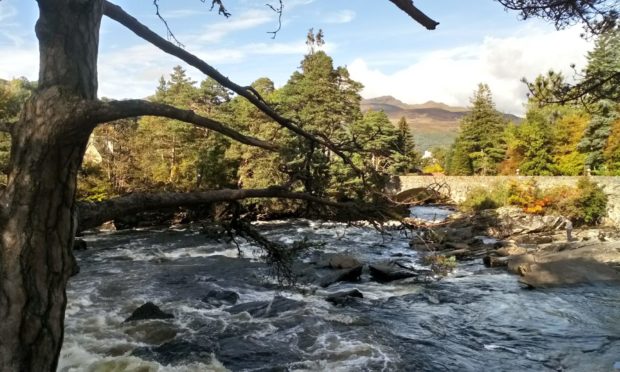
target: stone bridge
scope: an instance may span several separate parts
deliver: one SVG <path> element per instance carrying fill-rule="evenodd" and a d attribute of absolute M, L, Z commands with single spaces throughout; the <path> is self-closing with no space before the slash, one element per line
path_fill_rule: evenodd
<path fill-rule="evenodd" d="M 463 201 L 471 189 L 481 187 L 486 188 L 490 188 L 498 184 L 502 184 L 514 181 L 521 183 L 526 183 L 531 180 L 535 180 L 539 188 L 543 190 L 558 186 L 576 186 L 577 182 L 580 177 L 562 176 L 425 176 L 413 175 L 409 176 L 399 176 L 392 188 L 397 193 L 413 189 L 426 187 L 435 184 L 448 186 L 441 189 L 450 195 L 444 195 L 456 203 Z M 609 222 L 620 226 L 620 177 L 592 176 L 592 180 L 603 187 L 608 197 L 608 208 L 607 215 Z"/>

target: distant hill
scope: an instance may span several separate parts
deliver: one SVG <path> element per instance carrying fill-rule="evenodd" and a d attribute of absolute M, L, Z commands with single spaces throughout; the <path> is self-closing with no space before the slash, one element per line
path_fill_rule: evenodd
<path fill-rule="evenodd" d="M 383 110 L 395 125 L 401 117 L 405 117 L 415 138 L 417 144 L 421 151 L 437 146 L 447 147 L 453 142 L 458 133 L 459 122 L 462 117 L 468 112 L 468 108 L 450 106 L 443 103 L 431 101 L 421 104 L 406 104 L 391 96 L 380 97 L 362 100 L 361 107 L 362 111 L 374 110 L 376 111 Z M 516 123 L 520 123 L 522 119 L 512 114 L 503 114 L 508 120 Z"/>

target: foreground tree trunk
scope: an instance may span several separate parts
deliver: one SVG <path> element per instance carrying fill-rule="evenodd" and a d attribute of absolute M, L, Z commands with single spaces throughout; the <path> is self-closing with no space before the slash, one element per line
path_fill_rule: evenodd
<path fill-rule="evenodd" d="M 91 128 L 80 111 L 81 103 L 95 99 L 97 90 L 97 75 L 96 67 L 99 29 L 102 12 L 102 0 L 38 0 L 40 15 L 36 28 L 40 53 L 39 87 L 26 104 L 19 121 L 12 133 L 13 137 L 8 184 L 1 198 L 0 303 L 0 371 L 55 371 L 62 343 L 66 300 L 65 288 L 72 269 L 71 251 L 76 222 L 74 218 L 76 178 Z"/>

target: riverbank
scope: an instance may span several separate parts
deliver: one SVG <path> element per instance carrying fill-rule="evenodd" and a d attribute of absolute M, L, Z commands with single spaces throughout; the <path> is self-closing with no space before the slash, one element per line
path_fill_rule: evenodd
<path fill-rule="evenodd" d="M 423 225 L 427 231 L 413 238 L 410 245 L 418 251 L 433 255 L 452 256 L 461 261 L 472 260 L 481 260 L 489 267 L 505 267 L 509 272 L 521 276 L 519 281 L 531 288 L 538 288 L 600 282 L 620 284 L 620 229 L 613 227 L 582 227 L 568 232 L 564 221 L 559 217 L 534 215 L 524 213 L 518 208 L 501 208 L 496 210 L 487 210 L 474 214 L 455 213 L 442 222 L 411 221 Z"/>

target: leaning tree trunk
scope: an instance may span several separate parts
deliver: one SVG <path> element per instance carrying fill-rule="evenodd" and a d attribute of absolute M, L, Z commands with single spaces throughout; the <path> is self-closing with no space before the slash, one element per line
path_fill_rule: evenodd
<path fill-rule="evenodd" d="M 99 29 L 102 12 L 102 0 L 38 0 L 40 16 L 35 29 L 39 40 L 40 62 L 39 87 L 26 104 L 13 134 L 8 185 L 1 198 L 0 232 L 1 236 L 0 265 L 0 371 L 55 371 L 63 339 L 64 316 L 66 304 L 66 285 L 72 269 L 72 248 L 75 225 L 74 219 L 76 178 L 91 127 L 86 121 L 87 116 L 80 112 L 80 102 L 96 99 L 97 83 L 96 67 Z"/>

